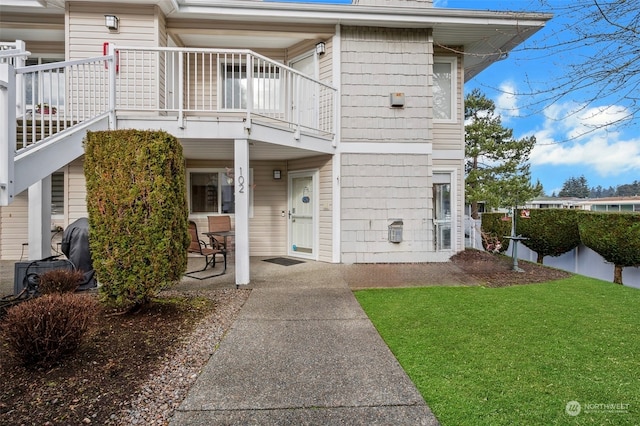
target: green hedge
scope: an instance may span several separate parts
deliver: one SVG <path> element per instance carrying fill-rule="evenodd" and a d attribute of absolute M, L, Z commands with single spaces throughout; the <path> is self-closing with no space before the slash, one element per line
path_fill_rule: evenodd
<path fill-rule="evenodd" d="M 483 213 L 481 219 L 481 223 L 482 243 L 485 250 L 492 252 L 504 252 L 508 249 L 510 240 L 503 237 L 510 236 L 512 223 L 510 217 L 508 221 L 504 220 L 506 214 L 502 213 Z M 499 243 L 499 249 L 495 248 L 496 243 Z"/>
<path fill-rule="evenodd" d="M 179 280 L 186 270 L 187 255 L 186 250 L 189 244 L 184 161 L 181 146 L 176 138 L 164 132 L 129 130 L 89 132 L 85 140 L 85 171 L 90 230 L 90 246 L 92 251 L 93 263 L 100 285 L 100 295 L 103 302 L 123 308 L 147 303 L 161 289 Z"/>
<path fill-rule="evenodd" d="M 528 248 L 537 253 L 537 262 L 542 264 L 544 256 L 559 256 L 577 247 L 580 243 L 580 236 L 577 223 L 578 210 L 560 209 L 533 209 L 529 211 L 529 219 L 518 218 L 516 234 L 529 239 L 521 241 Z"/>
<path fill-rule="evenodd" d="M 579 233 L 583 244 L 598 253 L 607 261 L 615 264 L 614 277 L 614 283 L 622 284 L 622 268 L 630 266 L 640 266 L 640 214 L 636 213 L 598 212 L 580 212 L 577 217 Z"/>

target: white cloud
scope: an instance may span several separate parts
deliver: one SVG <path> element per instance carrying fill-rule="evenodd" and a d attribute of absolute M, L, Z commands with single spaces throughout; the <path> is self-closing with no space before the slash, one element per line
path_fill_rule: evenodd
<path fill-rule="evenodd" d="M 496 107 L 498 112 L 506 123 L 512 117 L 517 117 L 520 113 L 517 96 L 515 95 L 516 91 L 515 83 L 506 81 L 502 83 L 499 88 L 501 92 L 495 101 Z"/>
<path fill-rule="evenodd" d="M 444 8 L 448 6 L 448 0 L 434 0 L 433 5 L 433 7 L 440 8 Z"/>
<path fill-rule="evenodd" d="M 640 170 L 640 137 L 626 137 L 620 131 L 608 131 L 609 125 L 625 118 L 629 112 L 623 108 L 618 106 L 586 108 L 576 104 L 553 105 L 546 110 L 548 118 L 544 122 L 543 128 L 535 132 L 537 143 L 532 152 L 530 159 L 532 165 L 581 166 L 595 171 L 602 176 L 615 176 Z"/>

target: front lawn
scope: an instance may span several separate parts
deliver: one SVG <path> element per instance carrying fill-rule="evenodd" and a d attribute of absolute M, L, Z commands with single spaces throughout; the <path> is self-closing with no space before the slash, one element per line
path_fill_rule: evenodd
<path fill-rule="evenodd" d="M 495 288 L 471 287 L 436 287 L 364 290 L 354 293 L 381 335 L 422 394 L 426 402 L 443 425 L 640 424 L 640 291 L 581 276 L 575 276 L 567 279 L 541 284 Z"/>

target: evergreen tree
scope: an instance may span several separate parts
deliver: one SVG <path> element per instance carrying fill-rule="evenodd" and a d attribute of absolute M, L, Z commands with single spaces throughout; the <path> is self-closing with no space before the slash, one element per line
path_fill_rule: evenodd
<path fill-rule="evenodd" d="M 561 190 L 558 195 L 562 197 L 589 198 L 590 192 L 586 179 L 583 175 L 579 177 L 572 177 L 565 181 Z"/>
<path fill-rule="evenodd" d="M 478 202 L 484 202 L 487 208 L 506 207 L 517 205 L 540 195 L 544 191 L 539 181 L 535 185 L 531 185 L 531 174 L 528 159 L 536 140 L 533 136 L 517 140 L 513 139 L 513 130 L 503 127 L 500 116 L 495 114 L 495 103 L 475 88 L 465 99 L 465 119 L 468 123 L 465 127 L 466 144 L 465 148 L 466 200 L 471 203 L 471 216 L 478 219 Z"/>
<path fill-rule="evenodd" d="M 620 196 L 640 196 L 640 181 L 635 180 L 632 184 L 624 184 L 617 187 L 615 195 Z"/>

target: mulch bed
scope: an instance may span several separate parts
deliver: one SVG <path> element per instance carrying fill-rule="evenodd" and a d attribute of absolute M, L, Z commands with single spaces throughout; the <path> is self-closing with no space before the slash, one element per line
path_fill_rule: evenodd
<path fill-rule="evenodd" d="M 518 266 L 523 272 L 518 272 L 513 270 L 513 259 L 507 256 L 495 254 L 477 250 L 469 250 L 469 249 L 455 255 L 451 258 L 451 262 L 475 280 L 479 285 L 483 285 L 489 287 L 502 287 L 514 285 L 518 285 L 538 283 L 566 278 L 572 275 L 568 272 L 544 266 L 539 264 L 526 261 L 518 260 Z"/>

